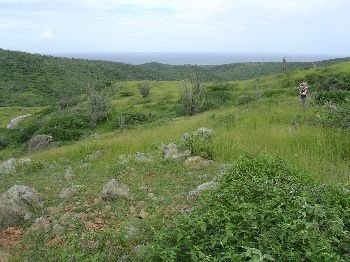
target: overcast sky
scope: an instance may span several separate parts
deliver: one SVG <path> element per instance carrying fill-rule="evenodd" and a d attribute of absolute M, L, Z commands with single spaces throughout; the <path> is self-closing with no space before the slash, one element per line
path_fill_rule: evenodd
<path fill-rule="evenodd" d="M 0 48 L 43 53 L 102 52 L 225 52 L 282 53 L 350 54 L 350 0 L 172 0 L 11 0 L 0 0 Z"/>

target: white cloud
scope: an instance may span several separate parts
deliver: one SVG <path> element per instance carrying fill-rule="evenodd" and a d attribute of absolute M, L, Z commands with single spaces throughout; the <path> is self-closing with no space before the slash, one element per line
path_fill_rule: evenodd
<path fill-rule="evenodd" d="M 54 37 L 54 35 L 51 29 L 45 28 L 47 29 L 42 29 L 44 30 L 40 31 L 39 35 L 39 39 L 44 40 L 52 40 Z"/>

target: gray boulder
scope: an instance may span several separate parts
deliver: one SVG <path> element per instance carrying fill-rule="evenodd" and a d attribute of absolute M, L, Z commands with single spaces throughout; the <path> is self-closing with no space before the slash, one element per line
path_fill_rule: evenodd
<path fill-rule="evenodd" d="M 7 129 L 13 129 L 17 127 L 18 123 L 25 119 L 26 118 L 30 116 L 31 116 L 31 114 L 27 114 L 25 115 L 19 116 L 11 120 L 9 124 L 7 125 Z"/>
<path fill-rule="evenodd" d="M 44 200 L 43 196 L 34 189 L 28 186 L 20 185 L 16 185 L 0 195 L 0 229 L 7 228 L 5 227 L 20 225 L 31 217 L 31 212 L 38 209 L 42 209 L 44 204 Z"/>
<path fill-rule="evenodd" d="M 218 183 L 213 181 L 209 181 L 209 182 L 204 183 L 200 185 L 195 189 L 189 192 L 188 197 L 195 197 L 199 196 L 202 192 L 209 190 L 212 190 L 217 188 L 219 184 Z"/>
<path fill-rule="evenodd" d="M 14 174 L 17 170 L 17 162 L 15 158 L 11 158 L 6 161 L 0 164 L 0 174 Z"/>
<path fill-rule="evenodd" d="M 39 151 L 47 148 L 53 140 L 51 135 L 35 135 L 28 143 L 28 151 L 31 152 Z"/>
<path fill-rule="evenodd" d="M 178 148 L 176 144 L 171 143 L 169 144 L 162 144 L 160 148 L 162 150 L 164 158 L 166 159 L 179 160 L 184 160 L 191 155 L 191 152 L 189 150 L 181 151 Z"/>
<path fill-rule="evenodd" d="M 102 191 L 101 198 L 106 201 L 110 200 L 114 200 L 118 198 L 130 199 L 132 198 L 130 194 L 128 186 L 124 184 L 118 182 L 117 180 L 113 179 L 106 184 L 105 184 Z"/>

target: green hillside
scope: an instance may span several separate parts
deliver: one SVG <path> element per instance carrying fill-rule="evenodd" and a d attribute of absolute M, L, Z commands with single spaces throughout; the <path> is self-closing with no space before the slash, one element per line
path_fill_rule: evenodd
<path fill-rule="evenodd" d="M 43 106 L 57 103 L 60 99 L 83 94 L 89 84 L 93 84 L 100 88 L 110 85 L 110 81 L 141 80 L 146 80 L 175 81 L 187 79 L 191 71 L 196 72 L 205 81 L 223 81 L 242 80 L 280 73 L 281 63 L 243 63 L 214 66 L 177 66 L 152 63 L 137 66 L 120 63 L 101 61 L 93 61 L 78 59 L 61 58 L 0 49 L 0 106 Z M 312 67 L 312 63 L 289 63 L 288 66 L 290 71 Z M 320 66 L 328 65 L 348 60 L 349 59 L 337 59 L 316 63 Z"/>
<path fill-rule="evenodd" d="M 350 203 L 348 183 L 350 166 L 350 62 L 241 81 L 204 82 L 206 98 L 199 114 L 186 116 L 178 110 L 183 81 L 149 81 L 151 88 L 149 96 L 143 99 L 138 89 L 145 81 L 132 81 L 114 80 L 108 88 L 97 88 L 97 92 L 110 98 L 107 117 L 93 126 L 86 118 L 89 114 L 89 97 L 80 95 L 74 103 L 43 108 L 9 107 L 0 109 L 0 120 L 7 122 L 15 116 L 34 113 L 13 130 L 6 130 L 4 124 L 0 125 L 0 141 L 4 142 L 0 154 L 0 159 L 4 161 L 11 157 L 31 159 L 18 165 L 13 173 L 1 174 L 0 193 L 17 184 L 32 186 L 45 197 L 44 208 L 35 210 L 29 219 L 18 225 L 7 223 L 0 227 L 17 226 L 1 235 L 0 247 L 10 254 L 12 261 L 136 261 L 346 261 L 350 259 Z M 34 135 L 51 133 L 54 141 L 48 149 L 34 153 L 27 153 L 27 141 Z M 100 198 L 103 186 L 113 179 L 127 186 L 129 192 L 114 199 Z M 177 160 L 165 156 L 161 144 L 175 143 L 180 151 L 189 150 L 191 155 Z M 301 107 L 298 86 L 304 79 L 310 84 L 306 107 Z M 72 59 L 71 64 L 91 62 Z M 73 194 L 61 197 L 65 188 Z M 204 186 L 210 189 L 201 193 Z M 67 60 L 50 58 L 62 62 Z"/>

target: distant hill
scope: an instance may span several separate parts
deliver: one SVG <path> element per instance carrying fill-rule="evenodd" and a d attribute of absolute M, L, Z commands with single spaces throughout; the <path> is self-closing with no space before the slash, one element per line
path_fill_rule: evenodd
<path fill-rule="evenodd" d="M 77 59 L 64 58 L 14 51 L 0 49 L 0 106 L 11 106 L 15 105 L 24 106 L 44 106 L 57 102 L 60 98 L 82 94 L 89 83 L 93 83 L 98 86 L 104 86 L 111 81 L 136 80 L 181 80 L 186 78 L 191 71 L 195 71 L 201 76 L 204 81 L 242 80 L 279 73 L 281 64 L 279 63 L 240 63 L 214 66 L 176 65 L 169 65 L 157 63 L 151 63 L 140 65 L 131 65 L 122 63 L 102 61 Z M 305 69 L 311 67 L 313 63 L 288 63 L 289 70 Z M 346 59 L 338 59 L 319 62 L 317 66 L 324 66 L 346 61 L 350 61 L 350 57 Z"/>

